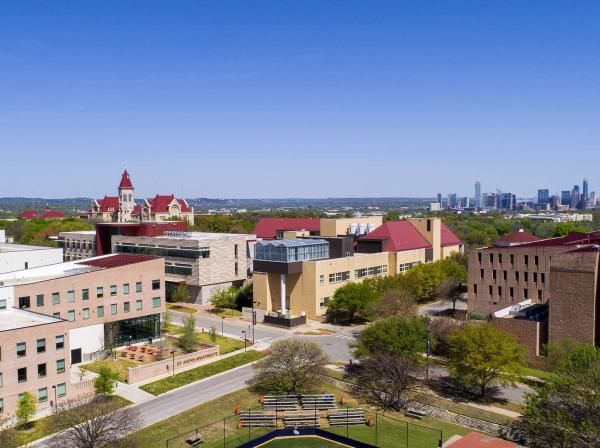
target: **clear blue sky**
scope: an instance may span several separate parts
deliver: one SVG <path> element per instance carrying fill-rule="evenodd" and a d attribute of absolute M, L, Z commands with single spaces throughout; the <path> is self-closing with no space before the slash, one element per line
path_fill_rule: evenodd
<path fill-rule="evenodd" d="M 432 196 L 438 191 L 472 195 L 474 180 L 481 179 L 483 191 L 499 188 L 521 195 L 535 195 L 537 188 L 566 189 L 588 176 L 591 190 L 600 188 L 600 1 L 362 1 L 105 1 L 48 1 L 2 0 L 0 8 L 0 196 L 97 196 L 114 192 L 123 168 L 129 168 L 138 196 L 171 192 L 188 197 Z"/>

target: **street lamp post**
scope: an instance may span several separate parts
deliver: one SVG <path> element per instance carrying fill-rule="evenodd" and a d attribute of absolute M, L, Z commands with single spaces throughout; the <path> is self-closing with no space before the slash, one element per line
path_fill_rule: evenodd
<path fill-rule="evenodd" d="M 242 332 L 244 340 L 244 352 L 248 351 L 247 350 L 247 334 L 246 330 L 242 330 Z"/>
<path fill-rule="evenodd" d="M 52 388 L 54 391 L 54 399 L 55 397 L 54 403 L 55 409 L 57 406 L 57 390 L 55 385 L 53 385 Z"/>
<path fill-rule="evenodd" d="M 427 337 L 427 341 L 426 358 L 426 379 L 428 382 L 429 376 L 429 358 L 431 350 L 430 337 L 428 333 Z"/>
<path fill-rule="evenodd" d="M 174 377 L 175 373 L 175 355 L 176 351 L 174 350 L 171 351 L 172 359 L 172 374 Z"/>
<path fill-rule="evenodd" d="M 224 318 L 225 317 L 221 316 L 221 323 L 222 330 L 221 332 L 223 337 L 224 335 Z"/>

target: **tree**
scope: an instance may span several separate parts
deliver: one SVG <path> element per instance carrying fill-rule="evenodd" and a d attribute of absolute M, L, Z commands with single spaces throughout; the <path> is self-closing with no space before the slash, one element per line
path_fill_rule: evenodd
<path fill-rule="evenodd" d="M 119 378 L 118 373 L 107 366 L 102 366 L 98 371 L 98 376 L 94 380 L 94 384 L 95 390 L 98 395 L 111 395 L 114 393 L 115 385 Z"/>
<path fill-rule="evenodd" d="M 547 379 L 542 383 L 534 386 L 534 393 L 526 394 L 525 401 L 526 409 L 522 416 L 515 424 L 516 429 L 528 436 L 528 445 L 537 448 L 550 446 L 561 448 L 588 448 L 600 446 L 600 364 L 600 351 L 593 346 L 570 341 L 550 344 L 549 357 L 555 376 Z"/>
<path fill-rule="evenodd" d="M 415 297 L 419 300 L 425 300 L 433 297 L 444 276 L 439 262 L 428 264 L 420 264 L 412 268 L 403 274 Z"/>
<path fill-rule="evenodd" d="M 196 321 L 194 315 L 190 315 L 185 318 L 182 333 L 181 333 L 177 342 L 178 347 L 187 352 L 192 352 L 196 345 L 197 334 L 196 329 Z"/>
<path fill-rule="evenodd" d="M 323 377 L 325 373 L 324 367 L 329 360 L 316 343 L 300 340 L 288 339 L 274 342 L 270 348 L 270 355 L 254 364 L 254 377 L 252 382 L 257 389 L 274 393 L 296 394 L 309 392 Z"/>
<path fill-rule="evenodd" d="M 17 408 L 15 412 L 17 419 L 18 425 L 22 427 L 27 427 L 30 421 L 31 417 L 33 417 L 36 412 L 36 399 L 32 394 L 28 392 L 24 392 L 18 400 L 17 404 Z"/>
<path fill-rule="evenodd" d="M 178 284 L 171 293 L 171 302 L 191 302 L 191 295 L 189 291 L 189 287 L 184 284 Z"/>
<path fill-rule="evenodd" d="M 162 322 L 161 323 L 161 329 L 162 333 L 167 333 L 169 330 L 172 323 L 172 317 L 171 313 L 169 309 L 166 309 L 165 313 L 164 313 Z"/>
<path fill-rule="evenodd" d="M 394 289 L 390 290 L 386 290 L 381 297 L 373 306 L 373 314 L 378 318 L 383 318 L 391 316 L 399 316 L 405 318 L 415 317 L 416 313 L 416 304 L 414 296 L 411 292 L 405 289 Z"/>
<path fill-rule="evenodd" d="M 452 318 L 444 317 L 436 317 L 431 320 L 428 326 L 429 331 L 436 343 L 433 348 L 433 352 L 438 355 L 446 357 L 448 356 L 450 351 L 449 340 L 451 333 L 461 327 L 460 322 Z"/>
<path fill-rule="evenodd" d="M 140 428 L 141 422 L 138 410 L 132 407 L 120 408 L 120 403 L 110 397 L 104 396 L 98 396 L 85 403 L 70 401 L 61 402 L 57 407 L 51 419 L 51 426 L 61 431 L 51 439 L 52 446 L 58 448 L 98 448 L 108 446 L 123 446 L 118 444 L 122 438 Z"/>
<path fill-rule="evenodd" d="M 406 393 L 418 389 L 418 382 L 416 378 L 421 374 L 423 369 L 421 363 L 417 362 L 415 358 L 396 353 L 383 352 L 374 354 L 363 360 L 356 368 L 356 383 L 355 392 L 369 403 L 385 411 L 389 410 L 398 411 L 405 408 L 410 401 Z"/>
<path fill-rule="evenodd" d="M 478 388 L 480 396 L 484 396 L 487 388 L 494 383 L 505 385 L 515 384 L 520 375 L 520 370 L 523 363 L 524 348 L 516 343 L 512 335 L 490 324 L 477 325 L 473 324 L 467 324 L 453 332 L 449 338 L 449 351 L 448 366 L 451 376 L 468 388 Z"/>
<path fill-rule="evenodd" d="M 449 276 L 442 281 L 438 287 L 437 291 L 438 297 L 448 300 L 452 301 L 453 307 L 452 311 L 454 316 L 456 309 L 456 303 L 461 297 L 465 289 L 462 283 L 459 282 L 457 278 L 453 276 Z"/>
<path fill-rule="evenodd" d="M 427 329 L 423 320 L 414 318 L 412 319 L 404 319 L 397 316 L 393 316 L 384 319 L 378 320 L 366 327 L 360 334 L 354 349 L 354 355 L 358 358 L 367 358 L 376 354 L 385 353 L 391 353 L 408 357 L 418 360 L 422 358 L 421 354 L 425 352 L 427 341 Z"/>
<path fill-rule="evenodd" d="M 224 288 L 220 289 L 214 293 L 211 299 L 212 305 L 217 308 L 225 308 L 232 309 L 236 307 L 237 288 L 232 286 L 228 288 Z"/>
<path fill-rule="evenodd" d="M 329 301 L 328 306 L 329 310 L 336 312 L 342 311 L 347 313 L 350 322 L 353 322 L 355 315 L 368 309 L 377 297 L 373 289 L 368 286 L 370 285 L 363 283 L 349 283 L 335 290 L 333 298 Z"/>

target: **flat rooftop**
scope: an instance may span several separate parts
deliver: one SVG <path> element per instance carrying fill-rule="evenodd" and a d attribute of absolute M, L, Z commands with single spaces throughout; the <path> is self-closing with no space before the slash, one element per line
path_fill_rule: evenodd
<path fill-rule="evenodd" d="M 262 241 L 256 244 L 263 246 L 286 247 L 298 247 L 314 245 L 319 244 L 329 244 L 327 240 L 323 239 L 303 238 L 299 238 L 297 239 L 283 239 Z"/>
<path fill-rule="evenodd" d="M 0 287 L 5 286 L 12 286 L 33 283 L 90 272 L 103 269 L 108 269 L 143 262 L 159 258 L 153 256 L 143 255 L 121 254 L 110 254 L 104 256 L 94 257 L 78 261 L 73 261 L 55 264 L 23 270 L 0 274 Z"/>
<path fill-rule="evenodd" d="M 8 309 L 0 311 L 0 332 L 3 331 L 18 329 L 41 325 L 51 323 L 61 322 L 61 319 L 15 308 L 8 308 Z"/>
<path fill-rule="evenodd" d="M 83 230 L 79 231 L 73 231 L 63 232 L 59 232 L 59 236 L 62 235 L 67 235 L 71 236 L 78 235 L 96 235 L 96 231 L 94 230 Z"/>
<path fill-rule="evenodd" d="M 55 250 L 63 250 L 55 247 L 45 246 L 38 246 L 17 244 L 7 243 L 0 243 L 0 253 L 17 252 L 33 251 L 48 250 L 54 249 Z"/>
<path fill-rule="evenodd" d="M 230 238 L 234 237 L 236 238 L 245 237 L 246 239 L 253 240 L 257 238 L 254 234 L 232 233 L 203 232 L 171 232 L 171 234 L 155 236 L 151 238 L 165 240 L 163 239 L 174 240 L 195 240 L 199 241 L 208 240 L 217 240 L 225 238 Z"/>

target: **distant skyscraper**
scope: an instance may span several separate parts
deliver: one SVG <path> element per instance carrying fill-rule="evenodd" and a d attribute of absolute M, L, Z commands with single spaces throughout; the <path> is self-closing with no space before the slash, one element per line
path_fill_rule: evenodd
<path fill-rule="evenodd" d="M 588 202 L 587 201 L 589 198 L 589 187 L 587 179 L 584 178 L 583 181 L 583 190 L 582 192 L 583 196 L 582 198 L 584 202 Z"/>
<path fill-rule="evenodd" d="M 570 206 L 570 207 L 574 209 L 576 208 L 580 208 L 580 199 L 581 201 L 579 190 L 579 186 L 575 185 L 571 193 Z"/>
<path fill-rule="evenodd" d="M 449 208 L 453 208 L 457 206 L 457 197 L 456 193 L 451 193 L 453 194 L 448 194 L 447 199 L 447 207 Z"/>
<path fill-rule="evenodd" d="M 549 203 L 549 190 L 547 189 L 538 189 L 538 201 L 537 199 L 538 204 L 545 204 Z"/>
<path fill-rule="evenodd" d="M 439 193 L 437 195 L 437 203 L 441 204 L 440 205 L 441 207 L 442 201 L 442 195 L 443 194 Z"/>
<path fill-rule="evenodd" d="M 516 197 L 514 194 L 510 193 L 500 193 L 499 205 L 499 209 L 512 210 L 516 209 Z"/>
<path fill-rule="evenodd" d="M 571 204 L 571 191 L 567 190 L 562 190 L 561 193 L 561 204 L 564 205 L 570 206 Z"/>
<path fill-rule="evenodd" d="M 588 207 L 591 208 L 595 208 L 596 206 L 596 193 L 593 191 L 592 191 L 589 196 L 588 201 Z"/>
<path fill-rule="evenodd" d="M 480 208 L 481 208 L 482 204 L 481 197 L 482 199 L 481 190 L 481 185 L 479 181 L 475 181 L 475 194 L 474 198 L 475 202 L 475 207 Z"/>

